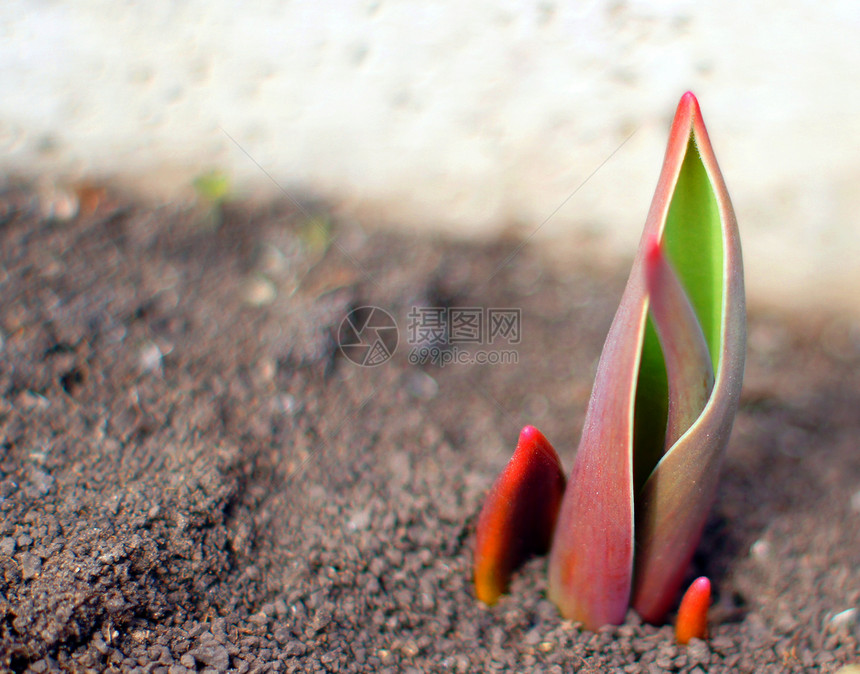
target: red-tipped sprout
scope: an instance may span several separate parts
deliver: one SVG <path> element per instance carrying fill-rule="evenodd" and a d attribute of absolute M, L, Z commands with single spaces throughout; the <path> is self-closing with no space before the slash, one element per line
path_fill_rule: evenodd
<path fill-rule="evenodd" d="M 707 614 L 711 597 L 711 584 L 707 577 L 702 576 L 696 579 L 690 586 L 684 595 L 679 608 L 675 629 L 676 639 L 679 644 L 687 644 L 692 638 L 703 639 L 707 636 Z"/>
<path fill-rule="evenodd" d="M 740 394 L 745 348 L 745 315 L 741 255 L 736 220 L 694 95 L 683 96 L 674 120 L 663 167 L 637 256 L 601 357 L 577 455 L 559 515 L 549 562 L 549 595 L 566 617 L 581 621 L 590 629 L 622 621 L 630 603 L 647 622 L 660 622 L 674 602 L 715 495 L 719 465 L 728 440 Z"/>
<path fill-rule="evenodd" d="M 549 561 L 549 595 L 565 617 L 580 621 L 590 630 L 622 621 L 630 604 L 648 622 L 661 622 L 676 599 L 715 495 L 721 459 L 729 438 L 740 395 L 745 353 L 745 306 L 740 241 L 733 210 L 695 97 L 689 92 L 682 97 L 673 122 L 663 166 L 633 268 L 601 355 L 576 457 L 555 525 Z M 542 536 L 551 513 L 554 520 L 557 490 L 525 485 L 564 484 L 551 476 L 559 467 L 553 451 L 552 469 L 522 468 L 531 462 L 515 456 L 489 498 L 481 517 L 476 572 L 478 595 L 492 602 L 504 588 L 514 564 L 541 546 L 521 540 L 526 528 L 523 516 L 504 513 L 539 511 Z"/>
<path fill-rule="evenodd" d="M 557 453 L 542 433 L 531 425 L 522 429 L 514 455 L 487 495 L 477 526 L 474 579 L 476 595 L 484 603 L 493 604 L 507 591 L 511 575 L 530 555 L 545 554 L 549 548 L 558 510 L 565 487 L 565 479 Z"/>

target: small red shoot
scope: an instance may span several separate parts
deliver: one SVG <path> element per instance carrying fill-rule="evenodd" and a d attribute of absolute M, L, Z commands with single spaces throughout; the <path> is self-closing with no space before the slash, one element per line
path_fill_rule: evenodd
<path fill-rule="evenodd" d="M 532 426 L 527 426 L 522 429 L 514 455 L 487 495 L 477 526 L 474 581 L 477 598 L 488 604 L 494 604 L 507 589 L 512 572 L 532 554 L 543 554 L 548 551 L 566 482 L 557 453 L 542 433 Z"/>
<path fill-rule="evenodd" d="M 679 644 L 687 644 L 692 638 L 705 639 L 707 631 L 707 614 L 710 603 L 711 591 L 711 584 L 707 577 L 701 576 L 694 581 L 683 596 L 679 609 L 675 629 L 676 639 Z"/>

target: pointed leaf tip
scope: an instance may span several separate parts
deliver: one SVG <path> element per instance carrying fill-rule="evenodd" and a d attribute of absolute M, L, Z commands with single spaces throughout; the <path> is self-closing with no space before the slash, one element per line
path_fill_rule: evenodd
<path fill-rule="evenodd" d="M 646 286 L 649 294 L 650 310 L 659 339 L 665 363 L 669 390 L 668 418 L 665 439 L 665 449 L 669 449 L 682 434 L 692 425 L 704 408 L 713 388 L 714 377 L 710 354 L 701 326 L 689 299 L 674 270 L 664 254 L 658 238 L 655 234 L 647 243 L 645 266 L 646 274 Z"/>
<path fill-rule="evenodd" d="M 679 644 L 687 644 L 692 638 L 705 639 L 707 632 L 707 612 L 710 604 L 711 592 L 711 584 L 707 577 L 702 576 L 696 579 L 691 585 L 685 594 L 680 605 L 676 623 L 676 639 Z"/>
<path fill-rule="evenodd" d="M 693 104 L 698 105 L 698 101 L 694 93 L 688 90 L 683 94 L 681 98 L 681 102 L 685 104 Z"/>
<path fill-rule="evenodd" d="M 531 555 L 544 553 L 548 550 L 566 482 L 557 453 L 540 431 L 531 425 L 522 429 L 514 455 L 493 486 L 487 496 L 478 521 L 476 536 L 474 577 L 476 596 L 485 603 L 494 604 L 507 589 L 512 572 Z"/>
<path fill-rule="evenodd" d="M 697 98 L 691 91 L 687 91 L 682 96 L 679 102 L 678 108 L 678 112 L 683 112 L 684 116 L 690 118 L 697 117 L 701 117 L 701 112 L 699 103 Z"/>

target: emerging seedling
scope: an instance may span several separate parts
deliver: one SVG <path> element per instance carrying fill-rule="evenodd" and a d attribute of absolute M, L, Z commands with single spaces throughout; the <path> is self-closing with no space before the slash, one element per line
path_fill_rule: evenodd
<path fill-rule="evenodd" d="M 681 644 L 686 644 L 693 638 L 704 639 L 707 633 L 707 612 L 710 604 L 711 588 L 709 579 L 703 576 L 696 579 L 687 590 L 682 599 L 677 616 L 675 633 L 677 642 Z"/>
<path fill-rule="evenodd" d="M 540 431 L 530 425 L 522 430 L 514 455 L 488 495 L 479 519 L 475 558 L 475 586 L 477 598 L 489 604 L 494 604 L 500 595 L 506 592 L 511 572 L 532 554 L 544 554 L 549 550 L 553 529 L 565 487 L 565 478 L 556 452 Z"/>
<path fill-rule="evenodd" d="M 589 629 L 622 622 L 630 604 L 649 622 L 661 622 L 675 600 L 714 499 L 721 459 L 733 425 L 743 377 L 745 342 L 745 308 L 741 252 L 736 220 L 694 95 L 684 94 L 675 115 L 660 178 L 633 267 L 601 356 L 575 462 L 557 514 L 545 489 L 528 486 L 519 475 L 541 473 L 529 485 L 547 483 L 546 468 L 530 467 L 528 455 L 513 459 L 490 493 L 479 521 L 476 557 L 476 589 L 479 597 L 491 603 L 507 585 L 508 577 L 524 551 L 537 552 L 535 548 L 515 543 L 529 527 L 553 532 L 549 563 L 549 595 L 565 617 L 582 622 Z M 526 502 L 546 520 L 526 522 L 510 511 L 527 512 Z"/>

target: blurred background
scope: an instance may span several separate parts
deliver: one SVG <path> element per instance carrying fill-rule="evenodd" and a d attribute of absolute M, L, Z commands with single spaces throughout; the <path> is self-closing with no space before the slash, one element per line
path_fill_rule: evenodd
<path fill-rule="evenodd" d="M 89 0 L 74 3 L 6 0 L 0 8 L 0 173 L 34 179 L 47 188 L 87 181 L 114 183 L 154 198 L 189 199 L 200 176 L 221 176 L 235 197 L 265 200 L 282 196 L 273 181 L 298 198 L 321 198 L 340 215 L 371 224 L 480 238 L 513 231 L 562 256 L 586 249 L 613 257 L 633 254 L 661 166 L 669 124 L 679 97 L 687 88 L 696 92 L 739 217 L 751 300 L 794 307 L 832 305 L 860 312 L 860 7 L 848 0 L 827 3 L 730 0 L 723 2 L 492 0 L 419 2 L 415 0 L 257 2 L 252 4 L 194 1 L 136 3 Z"/>

